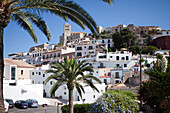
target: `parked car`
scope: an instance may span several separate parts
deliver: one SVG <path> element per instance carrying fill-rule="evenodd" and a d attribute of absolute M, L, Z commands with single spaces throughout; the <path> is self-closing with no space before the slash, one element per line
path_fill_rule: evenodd
<path fill-rule="evenodd" d="M 38 101 L 34 99 L 27 99 L 26 102 L 28 103 L 28 107 L 33 107 L 37 108 L 38 106 Z"/>
<path fill-rule="evenodd" d="M 9 108 L 9 104 L 5 101 L 4 102 L 5 112 L 8 113 Z"/>
<path fill-rule="evenodd" d="M 9 104 L 9 108 L 13 108 L 14 106 L 13 100 L 11 99 L 5 99 L 5 101 Z"/>
<path fill-rule="evenodd" d="M 19 100 L 15 102 L 15 107 L 19 108 L 23 108 L 27 109 L 28 107 L 28 103 L 24 100 Z"/>

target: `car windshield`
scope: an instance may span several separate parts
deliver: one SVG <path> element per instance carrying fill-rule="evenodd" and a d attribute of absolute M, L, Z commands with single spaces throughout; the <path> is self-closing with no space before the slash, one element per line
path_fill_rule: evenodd
<path fill-rule="evenodd" d="M 38 103 L 37 100 L 32 100 L 33 103 Z"/>
<path fill-rule="evenodd" d="M 5 102 L 12 103 L 13 103 L 13 101 L 9 99 L 4 99 L 7 101 Z"/>
<path fill-rule="evenodd" d="M 27 102 L 25 101 L 21 101 L 22 104 L 27 104 Z"/>
<path fill-rule="evenodd" d="M 38 103 L 38 101 L 33 99 L 28 100 L 26 101 L 29 102 Z"/>

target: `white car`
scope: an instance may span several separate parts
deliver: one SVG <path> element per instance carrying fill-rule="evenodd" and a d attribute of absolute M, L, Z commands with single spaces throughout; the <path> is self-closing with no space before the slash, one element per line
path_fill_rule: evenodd
<path fill-rule="evenodd" d="M 7 113 L 9 109 L 9 105 L 5 100 L 4 102 L 5 112 Z"/>

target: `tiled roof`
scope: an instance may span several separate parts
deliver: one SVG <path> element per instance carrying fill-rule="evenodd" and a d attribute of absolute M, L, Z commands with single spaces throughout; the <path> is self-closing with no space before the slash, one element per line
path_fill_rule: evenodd
<path fill-rule="evenodd" d="M 4 59 L 4 64 L 7 65 L 16 65 L 17 67 L 24 68 L 33 68 L 35 67 L 21 60 L 16 60 L 8 59 Z"/>

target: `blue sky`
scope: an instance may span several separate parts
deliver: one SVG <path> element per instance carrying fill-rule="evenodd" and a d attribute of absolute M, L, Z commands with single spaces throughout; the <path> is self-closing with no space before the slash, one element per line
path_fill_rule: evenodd
<path fill-rule="evenodd" d="M 150 26 L 148 25 L 158 26 L 165 30 L 169 30 L 170 28 L 170 10 L 169 3 L 170 5 L 170 0 L 115 0 L 113 4 L 111 6 L 105 3 L 100 0 L 73 0 L 86 10 L 93 18 L 96 22 L 96 23 L 104 28 L 106 27 L 115 26 L 119 24 L 123 24 L 127 25 L 129 24 L 133 24 L 137 26 Z M 58 43 L 59 41 L 59 36 L 62 35 L 63 31 L 63 26 L 66 22 L 59 17 L 53 15 L 45 14 L 43 15 L 42 15 L 44 19 L 47 23 L 52 36 L 52 40 L 48 41 L 44 35 L 35 27 L 34 28 L 35 31 L 38 39 L 38 43 L 37 44 L 33 42 L 33 41 L 27 32 L 20 28 L 16 23 L 17 22 L 10 22 L 10 23 L 6 29 L 5 27 L 4 38 L 4 57 L 7 58 L 9 54 L 17 52 L 28 52 L 30 47 L 47 42 L 51 44 L 54 43 Z M 83 30 L 77 25 L 76 24 L 69 21 L 68 23 L 72 25 L 72 31 L 82 32 L 86 32 L 89 33 L 91 32 L 87 29 Z"/>

